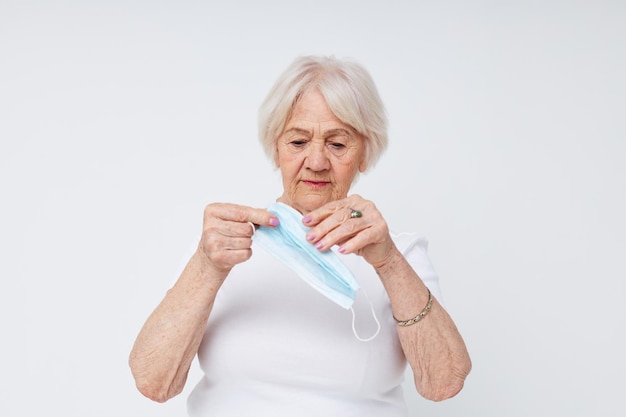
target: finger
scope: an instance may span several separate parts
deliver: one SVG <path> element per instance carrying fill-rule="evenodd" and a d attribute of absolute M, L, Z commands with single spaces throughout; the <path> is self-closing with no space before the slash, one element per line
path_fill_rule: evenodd
<path fill-rule="evenodd" d="M 249 208 L 247 213 L 247 217 L 245 221 L 257 226 L 275 227 L 279 225 L 279 218 L 269 212 L 265 209 L 253 208 Z"/>
<path fill-rule="evenodd" d="M 319 248 L 327 249 L 340 241 L 352 236 L 365 228 L 369 222 L 362 218 L 363 214 L 359 210 L 360 216 L 352 216 L 357 211 L 351 207 L 357 207 L 363 210 L 373 204 L 357 195 L 353 195 L 348 198 L 331 202 L 309 213 L 303 220 L 304 224 L 313 228 L 306 235 L 308 241 L 315 244 Z"/>
<path fill-rule="evenodd" d="M 339 247 L 338 251 L 343 254 L 355 253 L 367 246 L 371 244 L 376 238 L 376 232 L 371 228 L 367 228 L 341 241 L 337 242 L 337 244 Z"/>
<path fill-rule="evenodd" d="M 249 237 L 233 237 L 228 239 L 225 239 L 222 246 L 222 250 L 242 250 L 249 249 L 252 245 L 252 239 Z"/>
<path fill-rule="evenodd" d="M 240 222 L 227 221 L 223 221 L 224 227 L 224 231 L 221 233 L 225 236 L 234 237 L 252 237 L 256 231 L 256 229 L 258 226 L 249 221 L 244 223 Z"/>
<path fill-rule="evenodd" d="M 359 194 L 355 194 L 343 199 L 332 201 L 308 213 L 302 220 L 304 224 L 310 227 L 313 227 L 336 213 L 341 213 L 346 216 L 346 209 L 348 217 L 353 210 L 363 210 L 362 207 L 373 206 L 373 203 L 364 199 Z"/>
<path fill-rule="evenodd" d="M 337 229 L 341 229 L 343 225 L 347 223 L 350 218 L 350 210 L 343 208 L 331 213 L 317 224 L 307 233 L 306 238 L 309 242 L 317 244 L 323 240 L 324 241 L 321 245 L 328 247 L 332 246 L 337 240 L 342 238 L 342 236 Z M 356 226 L 356 222 L 353 222 L 353 224 L 347 228 L 343 228 L 343 233 L 348 232 L 356 232 L 352 228 Z"/>
<path fill-rule="evenodd" d="M 214 264 L 220 268 L 226 270 L 230 270 L 236 265 L 243 262 L 247 261 L 252 255 L 252 250 L 249 248 L 245 249 L 232 249 L 220 251 L 214 255 L 211 259 Z"/>
<path fill-rule="evenodd" d="M 340 200 L 332 201 L 308 213 L 302 220 L 304 224 L 310 227 L 314 227 L 329 217 L 336 213 L 343 211 L 347 208 L 349 203 L 344 199 Z"/>
<path fill-rule="evenodd" d="M 328 220 L 315 227 L 316 230 L 320 230 L 320 234 L 310 241 L 314 244 L 316 248 L 322 251 L 328 250 L 333 246 L 338 244 L 343 246 L 348 242 L 355 239 L 358 236 L 362 238 L 359 240 L 367 240 L 369 235 L 367 232 L 371 226 L 363 222 L 351 220 L 352 221 L 342 221 L 339 223 L 333 223 L 336 225 L 329 230 L 325 231 Z M 309 234 L 315 233 L 317 232 L 309 232 L 306 237 L 309 238 Z"/>
<path fill-rule="evenodd" d="M 250 225 L 246 223 L 220 221 L 204 229 L 203 234 L 202 241 L 204 245 L 208 250 L 213 252 L 228 249 L 237 249 L 249 247 L 251 246 L 252 231 Z"/>
<path fill-rule="evenodd" d="M 341 253 L 350 253 L 359 251 L 369 245 L 385 242 L 388 235 L 388 230 L 385 220 L 372 202 L 365 200 L 358 196 L 351 196 L 338 204 L 325 207 L 336 211 L 316 225 L 307 233 L 307 239 L 322 251 L 330 249 L 333 245 L 340 245 Z M 362 215 L 353 214 L 357 211 Z"/>
<path fill-rule="evenodd" d="M 204 224 L 203 234 L 214 237 L 216 239 L 225 238 L 246 237 L 250 237 L 253 235 L 251 226 L 248 222 L 244 223 L 212 218 Z"/>
<path fill-rule="evenodd" d="M 214 203 L 209 205 L 205 209 L 205 221 L 212 217 L 218 218 L 223 220 L 244 223 L 250 222 L 256 225 L 260 225 L 270 227 L 274 227 L 278 226 L 279 222 L 278 218 L 264 209 L 254 208 L 246 206 L 227 203 Z"/>

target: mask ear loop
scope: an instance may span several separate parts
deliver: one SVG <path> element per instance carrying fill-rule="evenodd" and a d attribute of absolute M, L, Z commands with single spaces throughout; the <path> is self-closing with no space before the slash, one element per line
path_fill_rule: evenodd
<path fill-rule="evenodd" d="M 355 312 L 352 306 L 350 308 L 352 315 L 352 326 L 353 334 L 355 335 L 356 339 L 362 342 L 368 342 L 374 339 L 379 333 L 381 329 L 380 323 L 376 315 L 373 304 L 364 289 L 362 288 L 364 294 L 367 300 L 370 305 L 371 310 L 375 323 L 376 321 L 377 328 L 376 332 L 371 336 L 367 338 L 361 338 L 357 333 L 355 326 L 355 321 L 356 317 Z"/>

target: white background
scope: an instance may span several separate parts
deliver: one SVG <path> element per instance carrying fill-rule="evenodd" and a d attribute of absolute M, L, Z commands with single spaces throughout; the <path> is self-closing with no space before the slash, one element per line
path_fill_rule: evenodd
<path fill-rule="evenodd" d="M 623 413 L 625 330 L 626 175 L 625 98 L 626 7 L 622 1 L 315 1 L 11 1 L 0 3 L 0 347 L 0 414 L 4 417 L 50 415 L 75 416 L 183 416 L 185 398 L 199 374 L 193 370 L 185 393 L 165 404 L 152 403 L 136 392 L 126 360 L 140 326 L 178 273 L 181 263 L 199 233 L 204 205 L 215 200 L 262 206 L 280 193 L 279 177 L 262 153 L 256 137 L 256 109 L 276 77 L 298 55 L 313 53 L 356 58 L 371 71 L 389 111 L 391 145 L 377 167 L 358 181 L 355 191 L 376 202 L 393 229 L 422 232 L 430 239 L 430 255 L 440 276 L 446 303 L 469 347 L 474 368 L 461 395 L 441 404 L 423 400 L 406 385 L 413 416 L 614 416 Z"/>

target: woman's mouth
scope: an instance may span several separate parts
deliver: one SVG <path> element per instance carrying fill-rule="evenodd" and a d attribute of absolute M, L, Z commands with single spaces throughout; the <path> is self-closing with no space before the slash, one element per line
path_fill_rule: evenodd
<path fill-rule="evenodd" d="M 325 186 L 329 184 L 329 182 L 327 181 L 322 181 L 306 180 L 301 181 L 309 187 L 315 189 L 320 189 L 325 187 Z"/>

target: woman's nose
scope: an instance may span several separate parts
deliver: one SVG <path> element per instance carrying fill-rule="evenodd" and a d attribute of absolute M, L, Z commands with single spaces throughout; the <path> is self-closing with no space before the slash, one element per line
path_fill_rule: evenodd
<path fill-rule="evenodd" d="M 327 154 L 327 150 L 324 143 L 315 143 L 315 142 L 310 145 L 308 149 L 308 153 L 306 159 L 306 167 L 314 171 L 321 171 L 326 170 L 330 168 L 330 161 Z"/>

